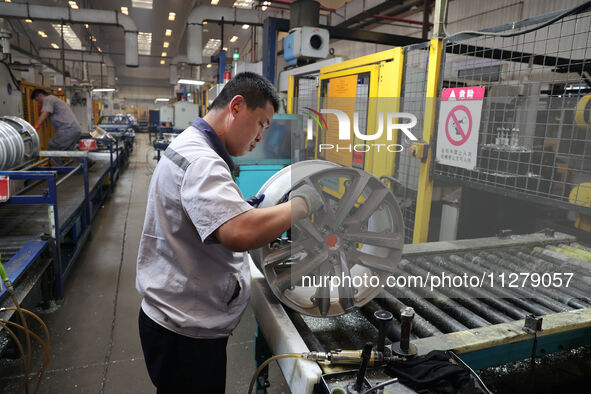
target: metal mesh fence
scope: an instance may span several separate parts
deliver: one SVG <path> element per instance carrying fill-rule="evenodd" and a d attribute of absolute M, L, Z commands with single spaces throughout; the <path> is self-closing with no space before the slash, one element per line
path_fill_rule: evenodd
<path fill-rule="evenodd" d="M 296 88 L 294 104 L 294 114 L 302 115 L 306 112 L 305 108 L 311 108 L 316 109 L 318 104 L 318 86 L 317 82 L 318 72 L 309 74 L 296 76 L 295 79 L 295 86 Z M 313 143 L 307 143 L 303 138 L 303 133 L 298 133 L 297 136 L 292 136 L 292 143 L 293 147 L 298 147 L 299 156 L 296 161 L 314 159 L 315 155 Z"/>
<path fill-rule="evenodd" d="M 470 170 L 435 163 L 434 173 L 438 180 L 449 180 L 520 198 L 527 198 L 548 205 L 591 211 L 588 195 L 591 188 L 591 138 L 590 107 L 591 91 L 591 52 L 590 43 L 591 13 L 582 13 L 564 18 L 548 26 L 512 37 L 488 36 L 454 36 L 445 40 L 445 56 L 441 71 L 442 88 L 476 86 L 484 87 L 486 91 L 480 118 L 477 167 Z M 518 28 L 525 29 L 550 20 L 552 16 L 544 16 L 517 23 Z M 516 32 L 511 24 L 488 30 Z M 441 125 L 436 126 L 441 134 Z"/>
<path fill-rule="evenodd" d="M 423 122 L 425 107 L 425 97 L 428 65 L 428 43 L 406 47 L 404 57 L 404 71 L 402 91 L 402 105 L 401 112 L 414 114 L 417 118 L 418 124 L 413 128 L 413 132 L 417 138 L 422 139 Z M 397 155 L 397 163 L 395 169 L 395 177 L 403 184 L 399 197 L 405 223 L 405 243 L 412 243 L 415 218 L 417 192 L 420 167 L 420 160 L 409 154 L 410 141 L 405 134 L 401 133 L 400 144 L 404 146 L 404 150 Z"/>

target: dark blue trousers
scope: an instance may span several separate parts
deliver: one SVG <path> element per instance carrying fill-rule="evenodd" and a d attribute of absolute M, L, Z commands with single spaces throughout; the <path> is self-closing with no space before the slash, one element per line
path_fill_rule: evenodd
<path fill-rule="evenodd" d="M 173 332 L 161 326 L 149 318 L 140 307 L 139 322 L 139 330 L 142 347 L 149 375 L 159 394 L 201 394 L 221 394 L 225 393 L 226 368 L 226 349 L 228 338 L 214 339 L 197 339 L 184 336 Z"/>

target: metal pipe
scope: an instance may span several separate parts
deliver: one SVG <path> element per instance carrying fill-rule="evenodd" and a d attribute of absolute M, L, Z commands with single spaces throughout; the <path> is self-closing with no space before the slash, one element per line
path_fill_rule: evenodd
<path fill-rule="evenodd" d="M 531 254 L 545 261 L 559 266 L 564 270 L 566 265 L 568 269 L 579 274 L 575 277 L 577 282 L 582 283 L 578 288 L 585 292 L 591 284 L 591 277 L 587 276 L 589 264 L 585 263 L 582 264 L 569 257 L 562 255 L 559 253 L 539 247 L 534 247 Z"/>
<path fill-rule="evenodd" d="M 33 168 L 37 167 L 48 162 L 49 160 L 49 158 L 45 158 L 25 167 L 21 168 L 20 171 L 26 171 Z"/>
<path fill-rule="evenodd" d="M 407 23 L 412 24 L 422 25 L 425 23 L 422 21 L 412 20 L 404 18 L 389 16 L 387 15 L 375 14 L 371 16 L 377 19 L 381 19 L 395 21 Z M 433 23 L 428 22 L 426 26 L 433 26 Z"/>
<path fill-rule="evenodd" d="M 374 301 L 370 301 L 370 302 L 361 308 L 361 311 L 366 318 L 371 323 L 379 330 L 380 323 L 374 314 L 382 309 L 379 304 Z M 398 321 L 392 320 L 390 324 L 387 325 L 385 332 L 386 335 L 391 342 L 395 342 L 400 341 L 401 329 Z"/>
<path fill-rule="evenodd" d="M 187 21 L 187 59 L 188 63 L 198 65 L 203 63 L 202 51 L 203 49 L 203 39 L 202 35 L 203 29 L 203 21 L 217 21 L 224 20 L 225 22 L 245 24 L 259 24 L 264 17 L 261 11 L 249 9 L 221 7 L 205 5 L 199 5 L 192 10 Z"/>
<path fill-rule="evenodd" d="M 373 345 L 370 341 L 364 345 L 363 350 L 361 356 L 361 364 L 358 371 L 354 389 L 359 392 L 363 388 L 365 377 L 369 363 L 372 351 Z"/>
<path fill-rule="evenodd" d="M 563 287 L 562 291 L 586 302 L 591 305 L 591 297 L 590 299 L 588 293 L 576 287 L 580 282 L 576 275 L 571 279 L 572 285 L 570 283 L 568 287 Z M 521 252 L 517 252 L 517 257 L 530 263 L 535 264 L 536 267 L 538 267 L 542 264 L 547 264 L 547 262 L 536 257 L 520 251 Z M 584 283 L 580 285 L 582 285 L 583 289 L 589 289 Z M 559 268 L 560 268 L 560 265 L 552 265 Z M 547 271 L 545 268 L 543 271 Z"/>
<path fill-rule="evenodd" d="M 24 3 L 10 3 L 2 2 L 0 5 L 0 17 L 10 17 L 14 18 L 39 20 L 75 23 L 97 24 L 118 26 L 124 28 L 125 46 L 125 62 L 127 66 L 135 67 L 139 66 L 138 44 L 137 40 L 138 30 L 134 21 L 128 16 L 118 11 L 87 9 L 73 9 L 69 7 L 62 7 L 35 5 Z"/>
<path fill-rule="evenodd" d="M 432 290 L 420 287 L 416 287 L 415 290 L 419 295 L 427 299 L 433 304 L 458 320 L 470 328 L 484 327 L 490 325 L 490 322 L 482 318 L 468 309 L 436 290 Z M 399 265 L 402 267 L 408 267 L 408 260 L 402 259 Z M 396 274 L 399 276 L 408 276 L 406 272 L 397 270 Z M 413 274 L 414 275 L 421 275 L 419 274 Z"/>
<path fill-rule="evenodd" d="M 539 295 L 532 296 L 530 291 L 516 287 L 510 288 L 509 294 L 514 297 L 518 296 L 526 299 L 531 300 L 547 310 L 546 314 L 557 312 L 563 312 L 571 309 L 546 297 Z M 498 269 L 498 263 L 492 263 L 488 261 L 483 257 L 474 255 L 470 253 L 465 254 L 466 259 L 494 273 L 503 273 L 507 274 L 509 272 Z"/>
<path fill-rule="evenodd" d="M 413 325 L 413 330 L 416 335 L 421 338 L 443 334 L 438 328 L 431 324 L 431 323 L 415 312 L 415 315 Z M 399 318 L 400 316 L 400 311 L 407 306 L 391 294 L 384 290 L 376 300 L 384 308 L 391 311 Z"/>
<path fill-rule="evenodd" d="M 535 292 L 536 289 L 527 289 L 519 287 L 516 287 L 511 289 L 516 293 L 517 293 L 525 297 L 528 297 L 556 312 L 563 312 L 571 310 L 572 308 L 542 294 Z M 507 261 L 485 252 L 480 252 L 479 256 L 484 260 L 480 263 L 489 270 L 501 273 L 506 273 L 519 272 L 520 267 L 516 267 Z M 468 253 L 465 257 L 478 259 L 478 257 Z M 504 268 L 504 270 L 499 269 L 499 266 Z"/>
<path fill-rule="evenodd" d="M 536 289 L 543 294 L 556 300 L 566 305 L 579 309 L 587 308 L 589 306 L 586 302 L 578 300 L 577 298 L 563 291 L 563 287 L 559 289 L 554 287 L 548 287 L 540 286 Z M 510 261 L 519 266 L 524 266 L 523 261 L 514 256 L 502 251 L 498 251 L 496 254 L 505 259 Z M 557 272 L 554 270 L 549 270 L 543 272 Z"/>
<path fill-rule="evenodd" d="M 513 303 L 528 311 L 537 315 L 544 315 L 553 313 L 552 310 L 543 306 L 533 303 L 526 298 L 520 298 L 503 288 L 491 287 L 490 291 L 495 293 L 497 296 Z M 476 271 L 474 265 L 461 256 L 455 255 L 449 255 L 448 258 L 451 262 L 460 266 L 467 272 L 474 274 L 481 275 L 481 272 Z"/>
<path fill-rule="evenodd" d="M 410 307 L 405 307 L 401 312 L 401 334 L 400 347 L 402 351 L 407 352 L 409 351 L 412 321 L 414 317 L 414 310 Z"/>
<path fill-rule="evenodd" d="M 441 297 L 448 297 L 456 302 L 463 305 L 471 311 L 480 316 L 491 323 L 503 323 L 513 321 L 510 317 L 504 315 L 495 310 L 490 308 L 490 306 L 475 298 L 470 295 L 455 288 L 445 288 L 445 293 L 443 294 L 438 291 L 433 291 L 432 294 L 436 294 Z M 411 264 L 402 268 L 408 270 L 415 275 L 419 275 L 426 277 L 428 273 L 427 271 L 415 265 Z M 443 274 L 443 271 L 437 268 L 431 268 L 438 274 Z M 467 290 L 470 292 L 471 288 Z"/>
<path fill-rule="evenodd" d="M 79 165 L 75 167 L 66 175 L 56 182 L 56 187 L 57 187 L 70 177 L 80 169 L 81 169 L 83 165 L 81 164 L 79 164 Z"/>
<path fill-rule="evenodd" d="M 432 0 L 424 0 L 423 11 L 422 31 L 422 38 L 427 41 L 428 37 L 429 27 L 433 25 L 433 24 L 429 22 L 430 7 L 431 1 Z"/>
<path fill-rule="evenodd" d="M 472 293 L 479 299 L 509 316 L 515 319 L 521 319 L 526 315 L 532 313 L 502 299 L 496 294 L 486 288 L 475 287 L 471 289 Z M 426 269 L 432 269 L 432 267 L 445 267 L 445 269 L 458 275 L 463 275 L 466 271 L 463 270 L 456 267 L 452 264 L 448 264 L 448 261 L 443 256 L 436 256 L 432 258 L 433 263 L 431 264 L 425 259 L 416 259 L 417 264 Z"/>
<path fill-rule="evenodd" d="M 373 317 L 377 320 L 378 326 L 378 339 L 377 350 L 382 353 L 385 353 L 386 349 L 385 348 L 385 344 L 386 330 L 391 326 L 393 319 L 393 315 L 391 312 L 384 310 L 379 310 L 374 313 Z"/>
<path fill-rule="evenodd" d="M 417 295 L 405 288 L 396 287 L 398 288 L 388 288 L 389 292 L 408 306 L 412 306 L 416 310 L 417 310 L 427 319 L 445 333 L 467 330 L 469 328 L 454 318 L 427 301 L 422 297 Z"/>

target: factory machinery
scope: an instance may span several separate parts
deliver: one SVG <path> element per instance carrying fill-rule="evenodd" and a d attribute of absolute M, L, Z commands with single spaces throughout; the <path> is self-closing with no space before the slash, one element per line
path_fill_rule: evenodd
<path fill-rule="evenodd" d="M 253 276 L 253 305 L 261 333 L 257 339 L 257 352 L 264 353 L 266 344 L 272 354 L 288 354 L 307 359 L 286 358 L 278 361 L 293 393 L 322 392 L 336 393 L 359 392 L 379 387 L 390 393 L 414 392 L 405 381 L 385 372 L 387 368 L 365 369 L 381 360 L 412 363 L 413 357 L 425 355 L 434 350 L 451 351 L 447 356 L 459 365 L 463 363 L 476 370 L 585 345 L 591 341 L 591 307 L 589 266 L 591 251 L 571 236 L 549 230 L 527 235 L 515 235 L 505 230 L 498 237 L 407 245 L 402 245 L 404 231 L 400 209 L 390 189 L 376 178 L 366 172 L 323 161 L 303 161 L 286 168 L 270 178 L 259 192 L 265 194 L 264 207 L 280 202 L 288 191 L 304 183 L 314 186 L 323 196 L 324 208 L 311 217 L 295 223 L 290 233 L 273 243 L 251 253 Z M 266 384 L 264 375 L 259 380 L 259 389 Z M 358 279 L 347 283 L 346 277 Z"/>
<path fill-rule="evenodd" d="M 58 299 L 63 298 L 63 285 L 91 230 L 91 223 L 107 195 L 112 191 L 121 169 L 126 164 L 128 157 L 127 151 L 130 141 L 125 141 L 125 136 L 107 137 L 102 135 L 83 141 L 80 148 L 87 147 L 94 150 L 64 151 L 43 151 L 37 131 L 25 120 L 12 116 L 2 116 L 0 120 L 0 224 L 0 259 L 6 270 L 6 279 L 14 285 L 14 298 L 19 304 L 30 295 L 29 302 L 41 303 L 48 308 Z M 7 309 L 15 303 L 4 286 L 0 291 L 0 309 L 0 320 L 8 321 L 15 310 Z M 6 341 L 1 340 L 0 350 L 6 345 Z"/>

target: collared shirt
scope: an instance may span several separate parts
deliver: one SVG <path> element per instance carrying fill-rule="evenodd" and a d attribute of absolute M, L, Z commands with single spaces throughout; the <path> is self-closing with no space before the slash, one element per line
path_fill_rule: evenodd
<path fill-rule="evenodd" d="M 49 119 L 52 126 L 57 133 L 68 133 L 73 135 L 78 133 L 79 134 L 81 130 L 81 127 L 73 112 L 66 103 L 55 96 L 49 95 L 43 99 L 42 112 L 47 112 L 50 114 Z"/>
<path fill-rule="evenodd" d="M 203 119 L 197 118 L 193 124 L 173 140 L 155 169 L 150 185 L 145 220 L 138 253 L 136 287 L 143 297 L 142 309 L 154 321 L 174 332 L 195 338 L 215 338 L 228 336 L 238 323 L 247 305 L 250 294 L 250 275 L 249 266 L 245 261 L 245 253 L 235 253 L 227 249 L 216 240 L 213 234 L 223 223 L 253 208 L 244 199 L 232 176 L 233 161 L 215 132 Z"/>

